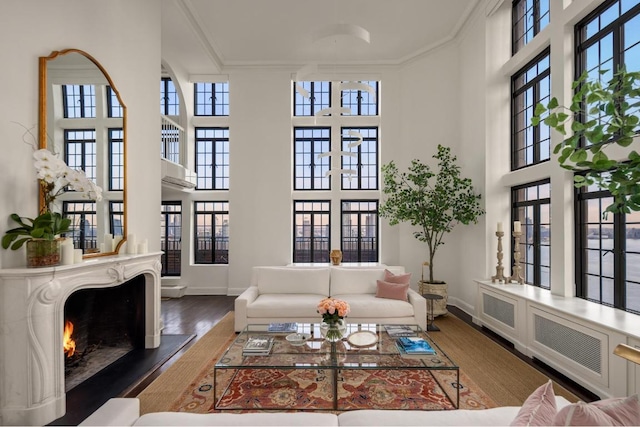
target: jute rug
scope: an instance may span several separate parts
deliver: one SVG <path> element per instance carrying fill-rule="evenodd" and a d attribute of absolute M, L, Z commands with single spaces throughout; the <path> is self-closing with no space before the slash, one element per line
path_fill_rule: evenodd
<path fill-rule="evenodd" d="M 496 403 L 461 370 L 458 384 L 453 371 L 436 373 L 437 382 L 429 372 L 385 371 L 349 371 L 340 378 L 338 395 L 340 407 L 347 409 L 368 409 L 381 407 L 395 409 L 454 409 L 444 392 L 455 399 L 456 387 L 460 389 L 460 408 L 475 409 L 495 407 Z M 233 329 L 233 313 L 229 313 L 210 331 L 191 347 L 187 353 L 137 396 L 141 402 L 141 413 L 164 411 L 180 411 L 198 413 L 215 412 L 213 408 L 213 365 L 236 336 Z M 237 376 L 221 404 L 224 410 L 250 406 L 255 410 L 289 406 L 298 409 L 332 410 L 332 382 L 325 376 L 330 375 L 329 371 L 311 369 L 291 371 L 248 370 Z M 232 369 L 222 373 L 222 384 L 231 380 Z"/>

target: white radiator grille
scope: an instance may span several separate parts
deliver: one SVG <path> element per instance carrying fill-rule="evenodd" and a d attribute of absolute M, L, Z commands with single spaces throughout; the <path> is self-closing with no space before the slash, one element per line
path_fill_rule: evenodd
<path fill-rule="evenodd" d="M 483 309 L 485 314 L 511 327 L 511 328 L 515 327 L 514 314 L 514 305 L 485 293 L 483 295 Z"/>
<path fill-rule="evenodd" d="M 594 337 L 543 317 L 535 315 L 535 340 L 549 348 L 565 356 L 579 364 L 601 375 L 601 341 Z"/>

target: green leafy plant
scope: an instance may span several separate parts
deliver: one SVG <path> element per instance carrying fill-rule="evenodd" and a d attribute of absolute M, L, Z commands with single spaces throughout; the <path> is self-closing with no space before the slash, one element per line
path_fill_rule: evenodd
<path fill-rule="evenodd" d="M 640 156 L 636 151 L 629 148 L 636 140 L 640 119 L 640 72 L 629 72 L 623 67 L 613 74 L 609 82 L 590 81 L 587 72 L 583 73 L 571 86 L 575 92 L 570 107 L 561 106 L 554 96 L 547 105 L 537 104 L 531 121 L 534 126 L 542 122 L 567 138 L 554 147 L 554 153 L 559 154 L 558 161 L 563 168 L 576 172 L 583 172 L 574 176 L 574 183 L 577 188 L 596 184 L 600 188 L 608 190 L 613 195 L 613 203 L 606 208 L 605 213 L 627 213 L 640 210 Z M 606 151 L 611 146 L 617 146 L 627 150 L 626 157 Z M 601 76 L 610 71 L 600 71 Z"/>
<path fill-rule="evenodd" d="M 472 182 L 469 178 L 461 178 L 461 169 L 456 163 L 457 158 L 451 155 L 451 149 L 438 144 L 438 152 L 432 157 L 438 160 L 437 171 L 416 159 L 412 160 L 407 172 L 400 172 L 393 161 L 382 166 L 383 180 L 383 192 L 386 196 L 379 210 L 381 216 L 388 219 L 391 226 L 403 222 L 407 222 L 414 226 L 419 227 L 420 231 L 414 232 L 414 236 L 420 241 L 427 243 L 429 251 L 429 283 L 438 283 L 434 278 L 434 257 L 439 246 L 444 244 L 443 237 L 453 229 L 455 225 L 475 223 L 484 212 L 480 205 L 481 195 L 474 193 Z"/>
<path fill-rule="evenodd" d="M 22 247 L 25 242 L 34 239 L 39 239 L 54 240 L 58 234 L 66 233 L 70 231 L 71 220 L 67 218 L 63 218 L 60 213 L 46 212 L 32 219 L 25 217 L 21 217 L 15 213 L 10 215 L 11 219 L 21 226 L 8 230 L 2 238 L 2 246 L 5 250 L 9 248 L 16 250 Z"/>

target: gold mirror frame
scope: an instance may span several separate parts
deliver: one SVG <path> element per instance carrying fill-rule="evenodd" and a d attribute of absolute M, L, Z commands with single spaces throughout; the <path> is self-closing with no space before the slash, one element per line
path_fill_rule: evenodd
<path fill-rule="evenodd" d="M 116 96 L 122 108 L 123 155 L 123 188 L 122 192 L 123 208 L 123 218 L 122 222 L 123 232 L 122 240 L 118 244 L 115 250 L 109 252 L 85 253 L 82 258 L 88 258 L 112 255 L 116 255 L 126 240 L 127 234 L 127 211 L 126 207 L 127 169 L 127 109 L 118 90 L 115 86 L 110 76 L 100 63 L 91 55 L 81 50 L 71 48 L 58 51 L 52 51 L 50 55 L 45 57 L 39 57 L 39 114 L 38 136 L 39 148 L 48 148 L 47 127 L 47 63 L 61 56 L 73 53 L 77 53 L 83 56 L 93 63 L 102 73 Z M 41 186 L 39 186 L 39 211 L 44 207 L 44 194 Z"/>

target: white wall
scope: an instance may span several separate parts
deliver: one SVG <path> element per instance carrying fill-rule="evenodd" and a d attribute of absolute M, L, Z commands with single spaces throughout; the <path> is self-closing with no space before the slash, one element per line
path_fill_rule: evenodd
<path fill-rule="evenodd" d="M 3 65 L 0 69 L 0 81 L 4 81 L 3 100 L 0 104 L 0 145 L 4 154 L 0 159 L 0 178 L 3 184 L 0 188 L 0 231 L 13 227 L 8 218 L 13 211 L 24 216 L 35 216 L 37 212 L 37 187 L 31 155 L 32 147 L 22 143 L 23 128 L 10 122 L 18 122 L 28 127 L 38 125 L 38 57 L 48 55 L 54 50 L 77 48 L 88 52 L 102 64 L 119 90 L 128 109 L 128 154 L 128 229 L 140 238 L 148 238 L 150 250 L 159 250 L 158 213 L 160 203 L 159 162 L 149 160 L 158 158 L 159 123 L 158 110 L 158 83 L 160 72 L 160 3 L 153 0 L 109 0 L 41 0 L 35 1 L 3 0 L 0 5 L 0 37 L 2 48 Z M 0 255 L 0 268 L 24 266 L 24 251 L 1 250 Z M 145 164 L 144 170 L 135 166 Z"/>

